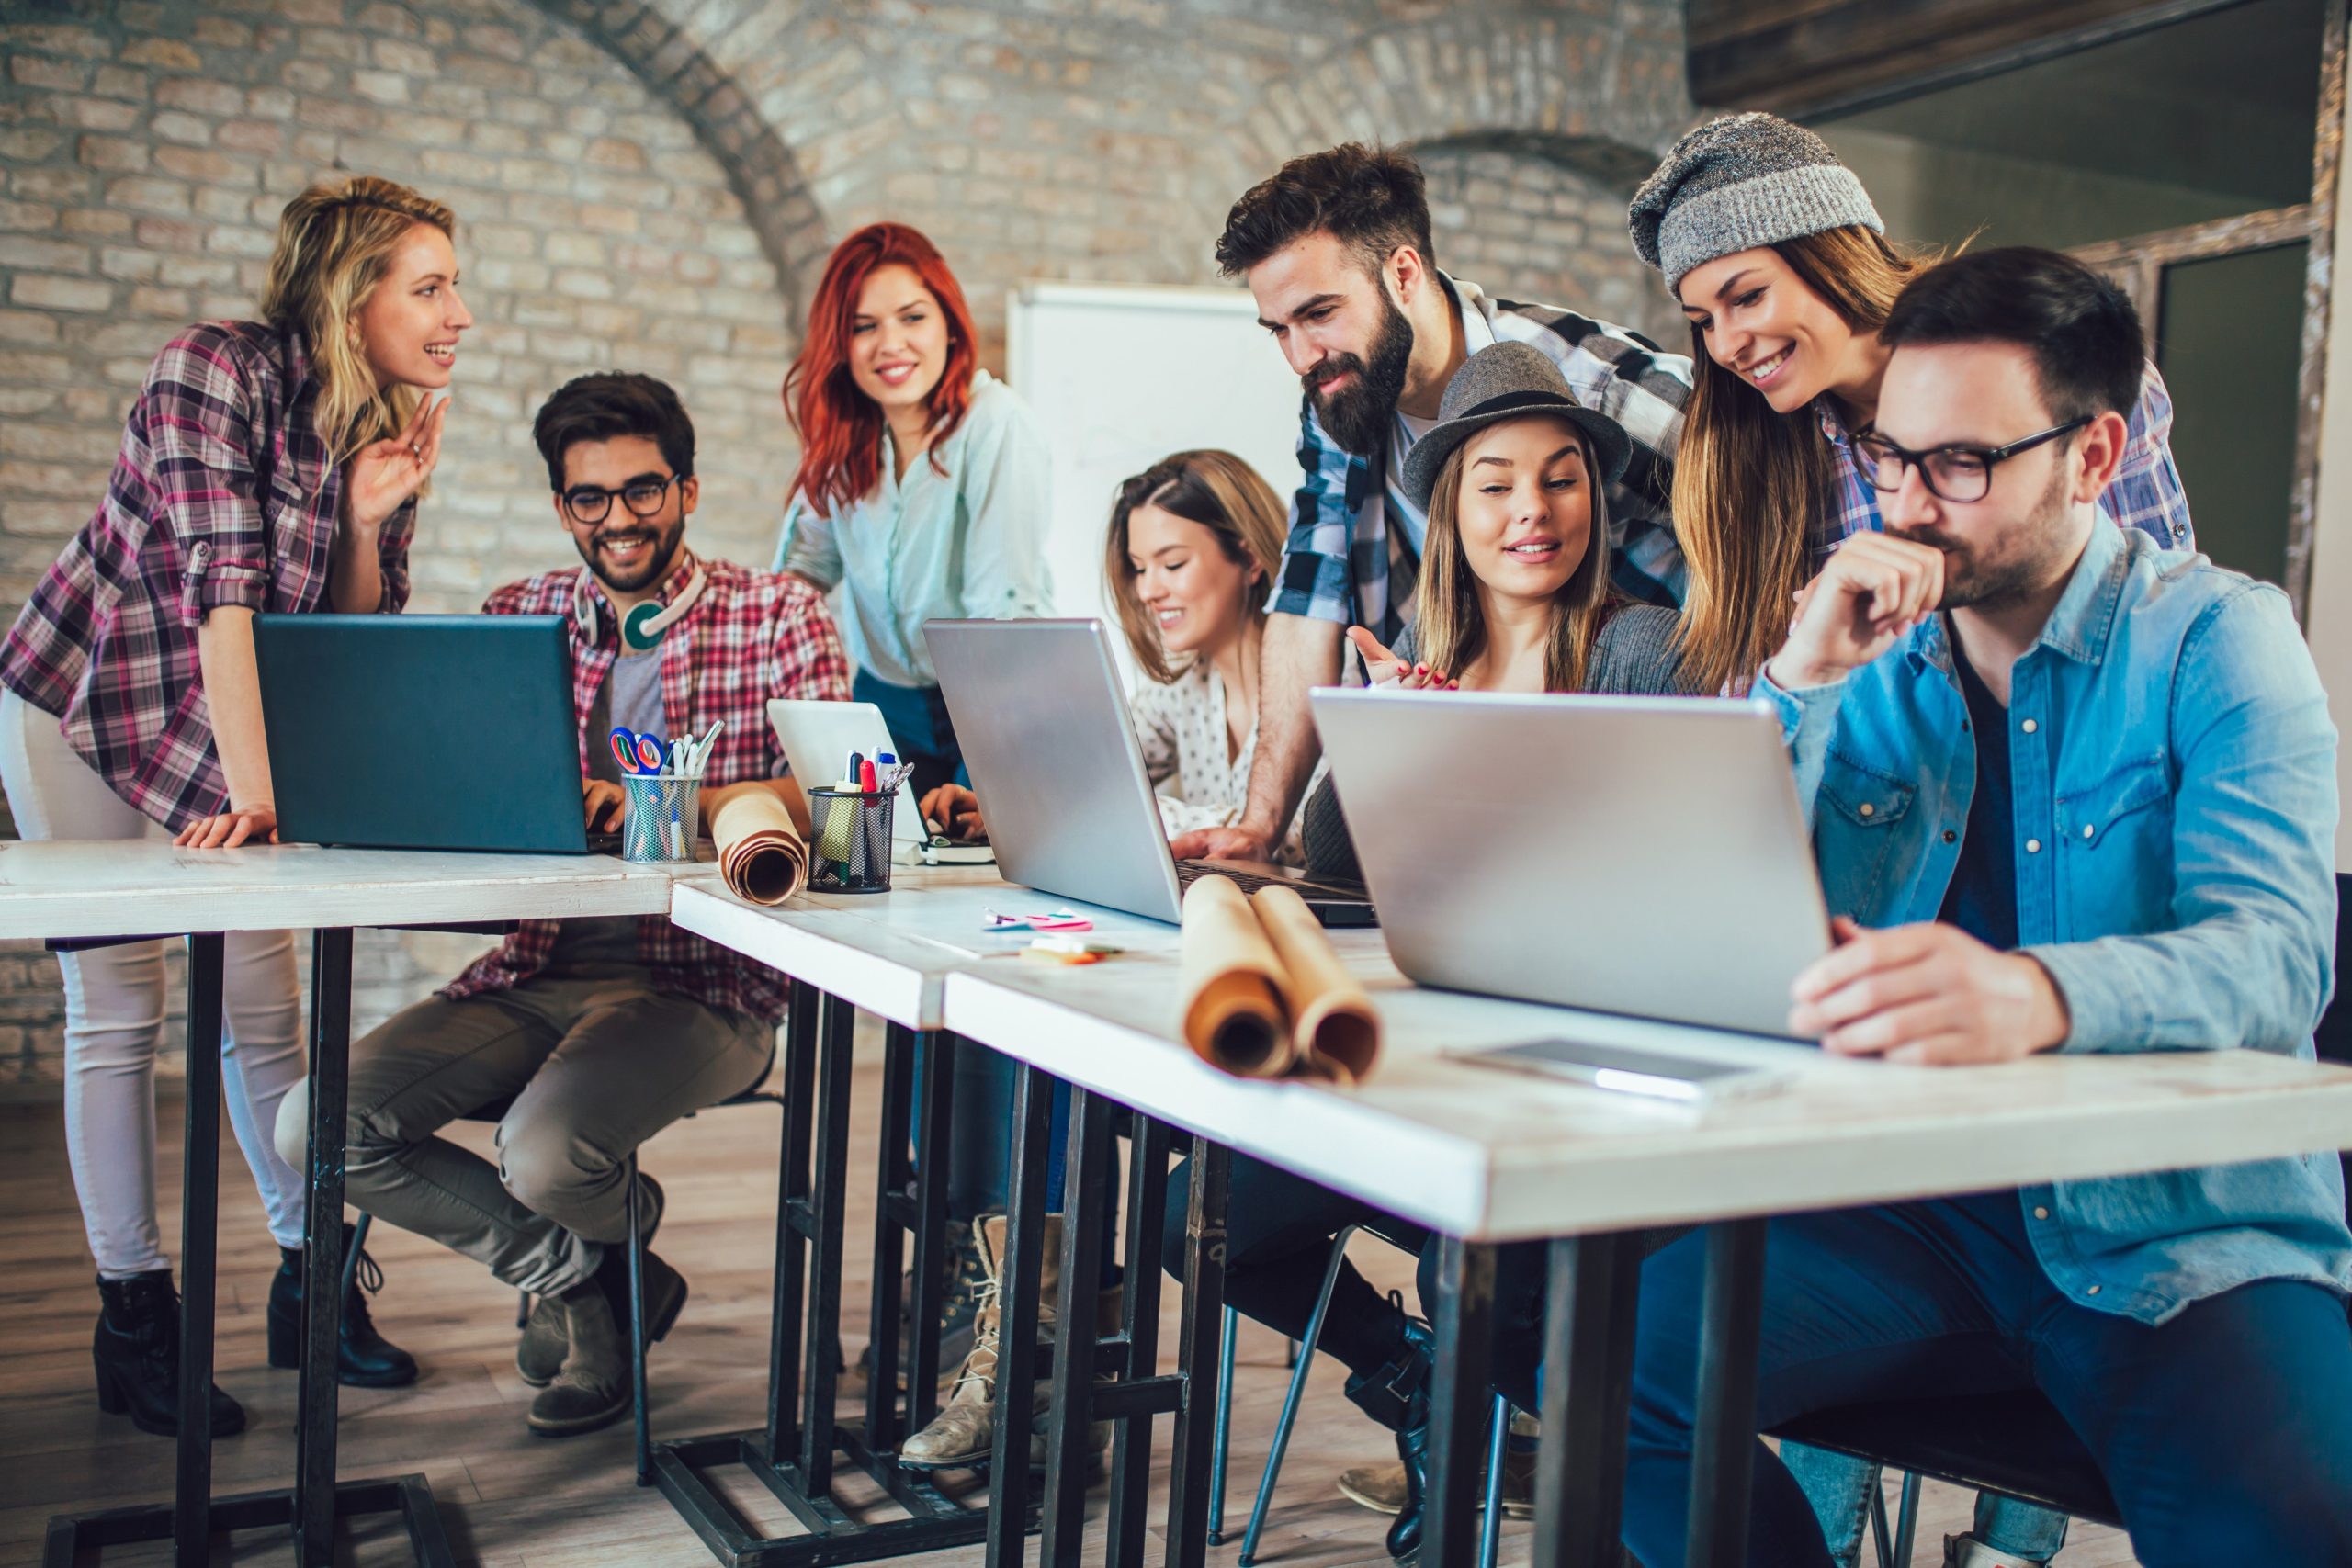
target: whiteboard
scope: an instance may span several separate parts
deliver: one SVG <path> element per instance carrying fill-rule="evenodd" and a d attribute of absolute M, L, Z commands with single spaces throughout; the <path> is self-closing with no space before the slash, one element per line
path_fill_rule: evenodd
<path fill-rule="evenodd" d="M 1233 452 L 1259 470 L 1286 506 L 1300 479 L 1295 451 L 1302 389 L 1270 335 L 1257 324 L 1255 302 L 1244 288 L 1078 284 L 1032 281 L 1009 293 L 1007 319 L 1008 381 L 1035 412 L 1052 450 L 1052 515 L 1046 545 L 1057 615 L 1102 617 L 1111 626 L 1123 673 L 1133 674 L 1103 578 L 1104 547 L 1114 493 L 1117 484 L 1180 449 L 1220 448 Z"/>

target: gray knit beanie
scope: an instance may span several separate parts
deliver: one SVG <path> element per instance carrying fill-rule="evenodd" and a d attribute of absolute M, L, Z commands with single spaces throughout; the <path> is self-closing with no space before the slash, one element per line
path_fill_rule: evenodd
<path fill-rule="evenodd" d="M 1685 134 L 1637 191 L 1628 209 L 1628 225 L 1636 252 L 1646 264 L 1662 271 L 1669 293 L 1694 268 L 1719 257 L 1841 227 L 1860 226 L 1883 234 L 1884 225 L 1860 180 L 1815 132 L 1767 113 L 1750 112 L 1714 119 Z"/>

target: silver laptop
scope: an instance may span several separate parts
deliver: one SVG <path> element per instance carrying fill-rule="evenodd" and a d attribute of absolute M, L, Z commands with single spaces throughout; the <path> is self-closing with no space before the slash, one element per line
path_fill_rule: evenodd
<path fill-rule="evenodd" d="M 880 709 L 871 703 L 829 700 L 770 699 L 765 712 L 792 773 L 804 787 L 828 787 L 842 777 L 847 758 L 854 751 L 870 760 L 891 750 L 893 744 Z M 897 845 L 920 844 L 928 839 L 910 783 L 900 787 L 892 814 L 892 837 Z"/>
<path fill-rule="evenodd" d="M 1778 719 L 1764 705 L 1726 700 L 1390 693 L 1334 688 L 1311 693 L 1312 708 L 1392 957 L 1405 974 L 1423 984 L 1786 1038 L 1792 980 L 1832 946 L 1826 911 Z"/>
<path fill-rule="evenodd" d="M 1004 878 L 1046 892 L 1173 923 L 1180 919 L 1183 886 L 1200 874 L 1231 874 L 1245 886 L 1277 879 L 1295 886 L 1327 924 L 1371 924 L 1371 908 L 1361 888 L 1317 882 L 1273 864 L 1173 861 L 1102 623 L 1088 620 L 933 620 L 924 628 L 931 655 Z"/>

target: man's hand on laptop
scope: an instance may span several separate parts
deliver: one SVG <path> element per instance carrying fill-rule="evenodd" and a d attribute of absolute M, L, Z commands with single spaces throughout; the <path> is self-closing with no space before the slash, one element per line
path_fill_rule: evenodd
<path fill-rule="evenodd" d="M 623 823 L 625 799 L 623 788 L 615 782 L 588 778 L 583 780 L 583 804 L 586 830 L 591 833 L 602 831 L 618 832 Z"/>
<path fill-rule="evenodd" d="M 1860 533 L 1849 538 L 1801 593 L 1790 637 L 1767 665 L 1767 674 L 1785 692 L 1833 684 L 1850 671 L 1871 662 L 1939 608 L 1943 593 L 1944 555 L 1933 547 L 1886 534 Z"/>
<path fill-rule="evenodd" d="M 922 798 L 919 807 L 927 831 L 936 822 L 940 832 L 956 841 L 976 841 L 985 837 L 986 829 L 978 797 L 970 789 L 951 783 L 939 785 Z"/>
<path fill-rule="evenodd" d="M 273 804 L 262 803 L 196 819 L 175 837 L 175 847 L 209 849 L 278 842 L 277 822 Z"/>
<path fill-rule="evenodd" d="M 1347 634 L 1363 660 L 1370 685 L 1396 691 L 1456 689 L 1459 682 L 1451 679 L 1442 671 L 1432 671 L 1426 664 L 1408 663 L 1390 651 L 1367 627 L 1351 626 Z"/>
<path fill-rule="evenodd" d="M 1871 931 L 1840 916 L 1831 922 L 1839 945 L 1800 975 L 1793 984 L 1790 1032 L 1820 1039 L 1823 1049 L 1847 1055 L 1880 1055 L 1890 1061 L 1935 1066 L 2012 1061 L 2062 1044 L 2071 1026 L 2067 1006 L 2049 973 L 2029 955 L 1997 951 L 1949 923 L 1919 923 Z"/>

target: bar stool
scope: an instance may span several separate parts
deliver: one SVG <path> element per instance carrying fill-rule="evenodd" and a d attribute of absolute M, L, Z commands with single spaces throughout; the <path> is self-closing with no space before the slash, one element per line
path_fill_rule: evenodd
<path fill-rule="evenodd" d="M 1338 1231 L 1304 1339 L 1292 1342 L 1290 1378 L 1238 1561 L 1239 1568 L 1252 1568 L 1269 1507 L 1348 1244 L 1360 1230 L 1416 1256 L 1422 1243 L 1419 1230 L 1387 1229 L 1376 1220 L 1346 1226 Z M 1208 1540 L 1213 1545 L 1221 1542 L 1229 1440 L 1233 1373 L 1239 1314 L 1229 1304 L 1224 1309 L 1211 1480 Z M 1478 1568 L 1494 1568 L 1498 1550 L 1501 1484 L 1512 1409 L 1503 1395 L 1494 1395 Z"/>

